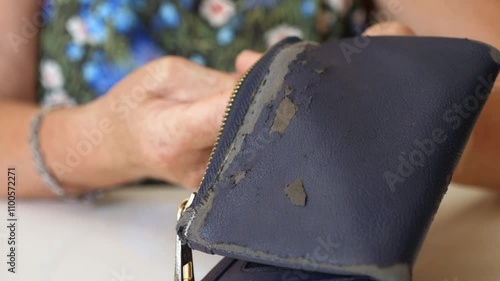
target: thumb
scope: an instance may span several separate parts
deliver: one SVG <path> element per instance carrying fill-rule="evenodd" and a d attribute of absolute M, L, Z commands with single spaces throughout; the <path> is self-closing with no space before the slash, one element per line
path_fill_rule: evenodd
<path fill-rule="evenodd" d="M 368 36 L 414 36 L 415 34 L 412 29 L 407 26 L 403 24 L 398 22 L 393 21 L 391 22 L 384 22 L 378 23 L 366 29 L 363 35 Z"/>
<path fill-rule="evenodd" d="M 262 56 L 262 54 L 260 53 L 248 50 L 243 50 L 237 57 L 235 62 L 235 66 L 237 73 L 241 75 L 242 74 L 244 73 L 258 61 Z"/>

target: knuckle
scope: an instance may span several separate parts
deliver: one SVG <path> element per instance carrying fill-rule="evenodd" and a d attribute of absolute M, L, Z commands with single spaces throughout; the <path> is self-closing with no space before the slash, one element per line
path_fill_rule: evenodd
<path fill-rule="evenodd" d="M 188 60 L 184 58 L 176 56 L 168 56 L 166 57 L 161 59 L 161 63 L 164 65 L 165 69 L 171 73 L 175 73 L 176 71 L 183 70 L 185 69 L 184 65 L 185 66 Z"/>

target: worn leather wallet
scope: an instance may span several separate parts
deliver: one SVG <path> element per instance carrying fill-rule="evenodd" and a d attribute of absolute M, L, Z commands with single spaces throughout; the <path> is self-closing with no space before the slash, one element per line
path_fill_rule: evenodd
<path fill-rule="evenodd" d="M 500 56 L 497 50 L 485 44 L 465 39 L 419 37 L 357 37 L 319 44 L 292 38 L 286 39 L 269 50 L 239 82 L 229 103 L 224 123 L 199 191 L 180 206 L 177 230 L 176 281 L 194 280 L 191 249 L 227 257 L 202 280 L 209 281 L 276 281 L 280 280 L 391 281 L 410 281 L 412 274 L 412 266 L 431 222 L 446 191 L 454 170 L 499 71 Z"/>

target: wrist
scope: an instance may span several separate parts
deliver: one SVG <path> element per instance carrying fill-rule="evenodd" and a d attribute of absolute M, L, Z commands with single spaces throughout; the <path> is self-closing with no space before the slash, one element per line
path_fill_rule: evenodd
<path fill-rule="evenodd" d="M 126 165 L 121 159 L 117 159 L 115 151 L 120 149 L 109 145 L 112 133 L 112 125 L 102 120 L 108 120 L 91 111 L 90 105 L 81 107 L 65 108 L 52 111 L 45 117 L 40 129 L 40 149 L 45 159 L 45 163 L 54 177 L 69 194 L 79 195 L 95 189 L 107 187 L 135 180 L 138 177 L 129 171 L 125 172 Z"/>

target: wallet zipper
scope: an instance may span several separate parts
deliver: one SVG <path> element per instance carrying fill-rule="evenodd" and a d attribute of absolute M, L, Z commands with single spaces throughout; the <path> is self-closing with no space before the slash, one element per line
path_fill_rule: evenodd
<path fill-rule="evenodd" d="M 200 187 L 202 185 L 208 171 L 208 169 L 212 161 L 213 157 L 215 153 L 225 126 L 227 121 L 227 118 L 230 112 L 233 105 L 234 100 L 243 82 L 253 68 L 255 66 L 251 66 L 242 76 L 238 81 L 233 91 L 229 101 L 226 107 L 225 113 L 223 119 L 222 124 L 220 128 L 214 145 L 211 152 L 207 166 L 207 167 L 200 183 Z"/>
<path fill-rule="evenodd" d="M 210 188 L 217 175 L 218 175 L 220 166 L 225 156 L 248 109 L 252 101 L 252 94 L 259 86 L 263 78 L 274 58 L 285 46 L 302 41 L 295 36 L 283 40 L 272 48 L 257 62 L 244 73 L 238 81 L 234 89 L 227 105 L 223 121 L 209 159 L 208 164 L 201 182 L 199 190 L 192 203 L 191 207 L 197 206 L 206 193 Z M 221 139 L 222 135 L 227 129 L 229 137 Z M 230 119 L 232 123 L 228 124 L 229 114 L 235 115 Z M 232 107 L 237 103 L 237 108 Z"/>
<path fill-rule="evenodd" d="M 177 215 L 177 221 L 181 217 L 183 213 L 187 208 L 194 207 L 198 204 L 209 189 L 213 180 L 219 171 L 218 168 L 232 141 L 236 134 L 236 130 L 239 126 L 252 100 L 251 95 L 259 85 L 264 75 L 275 56 L 282 48 L 290 44 L 296 43 L 302 40 L 296 37 L 292 37 L 283 40 L 270 50 L 256 63 L 245 72 L 238 81 L 234 89 L 227 105 L 221 126 L 214 145 L 203 177 L 201 181 L 198 193 L 192 193 L 190 197 L 184 200 L 179 207 Z M 176 244 L 175 275 L 175 281 L 195 281 L 194 276 L 192 252 L 187 243 L 183 242 L 178 233 Z M 231 128 L 227 128 L 227 122 L 230 113 L 233 113 L 232 109 L 236 99 L 242 87 L 243 83 L 250 83 L 245 85 L 246 94 L 239 103 L 239 107 L 235 113 L 234 123 Z M 224 131 L 229 129 L 233 131 L 228 132 L 233 138 L 221 141 L 221 137 Z M 251 79 L 247 79 L 251 75 Z"/>
<path fill-rule="evenodd" d="M 175 262 L 175 272 L 174 281 L 194 281 L 194 268 L 192 255 L 192 251 L 186 243 L 183 243 L 178 234 L 176 239 Z M 227 120 L 230 111 L 233 105 L 234 100 L 244 80 L 253 68 L 252 65 L 238 81 L 234 89 L 226 108 L 221 127 L 218 134 L 208 162 L 207 168 L 203 177 L 200 185 L 203 183 L 209 167 L 211 163 Z M 193 201 L 197 194 L 195 191 L 190 197 L 183 200 L 179 206 L 177 214 L 177 219 L 178 221 L 185 210 L 192 205 Z"/>
<path fill-rule="evenodd" d="M 192 250 L 185 242 L 184 244 L 178 234 L 176 239 L 175 262 L 175 272 L 174 281 L 195 281 L 194 276 L 194 267 L 192 255 Z M 207 168 L 200 184 L 200 186 L 202 185 L 213 158 L 213 156 L 216 151 L 230 111 L 233 105 L 234 100 L 243 82 L 254 66 L 253 66 L 247 70 L 238 81 L 234 89 L 226 108 L 221 127 L 218 134 L 208 162 Z M 183 200 L 179 206 L 177 214 L 177 220 L 179 220 L 184 211 L 191 206 L 194 200 L 197 196 L 197 192 L 193 192 L 190 197 Z"/>

